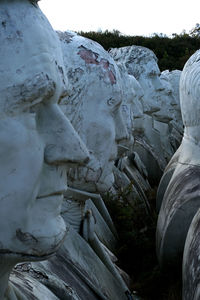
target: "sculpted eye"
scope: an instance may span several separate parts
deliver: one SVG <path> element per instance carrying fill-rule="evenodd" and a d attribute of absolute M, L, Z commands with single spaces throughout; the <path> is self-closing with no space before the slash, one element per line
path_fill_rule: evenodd
<path fill-rule="evenodd" d="M 116 100 L 112 98 L 110 98 L 107 100 L 107 104 L 110 106 L 115 106 L 116 104 Z"/>

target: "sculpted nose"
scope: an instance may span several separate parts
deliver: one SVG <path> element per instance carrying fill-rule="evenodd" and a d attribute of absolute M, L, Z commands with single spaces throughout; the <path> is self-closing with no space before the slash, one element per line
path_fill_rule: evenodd
<path fill-rule="evenodd" d="M 174 95 L 172 95 L 170 103 L 170 105 L 175 106 L 177 105 L 177 103 L 175 99 Z"/>
<path fill-rule="evenodd" d="M 117 143 L 121 143 L 123 141 L 129 140 L 129 134 L 124 122 L 121 111 L 121 109 L 119 109 L 118 112 L 115 117 L 115 125 L 116 135 L 115 139 Z"/>
<path fill-rule="evenodd" d="M 156 91 L 160 92 L 164 90 L 165 89 L 164 86 L 159 78 L 157 78 L 154 83 L 154 84 Z"/>
<path fill-rule="evenodd" d="M 89 162 L 89 158 L 90 156 L 88 151 L 86 147 L 72 126 L 69 121 L 68 126 L 65 126 L 67 130 L 66 134 L 64 136 L 64 131 L 61 135 L 60 133 L 60 138 L 55 139 L 55 142 L 52 142 L 52 144 L 48 144 L 45 149 L 45 162 L 49 164 L 55 164 L 70 163 L 82 165 L 86 164 Z"/>
<path fill-rule="evenodd" d="M 67 118 L 62 112 L 58 106 L 55 104 L 48 107 L 46 106 L 43 110 L 43 114 L 42 119 L 47 121 L 42 125 L 42 132 L 45 138 L 46 145 L 44 155 L 45 162 L 49 164 L 54 164 L 73 163 L 82 165 L 87 163 L 90 157 L 89 152 L 79 136 Z"/>

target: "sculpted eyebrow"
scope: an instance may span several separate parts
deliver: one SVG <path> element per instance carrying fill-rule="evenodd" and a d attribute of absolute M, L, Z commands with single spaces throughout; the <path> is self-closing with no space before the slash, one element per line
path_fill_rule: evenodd
<path fill-rule="evenodd" d="M 4 101 L 3 100 L 4 106 L 4 111 L 9 113 L 10 112 L 19 108 L 28 106 L 41 102 L 41 101 L 49 98 L 54 94 L 56 86 L 55 82 L 51 79 L 50 79 L 48 75 L 43 73 L 41 73 L 29 78 L 28 78 L 21 84 L 15 85 L 8 87 L 2 91 L 1 92 L 1 96 Z"/>

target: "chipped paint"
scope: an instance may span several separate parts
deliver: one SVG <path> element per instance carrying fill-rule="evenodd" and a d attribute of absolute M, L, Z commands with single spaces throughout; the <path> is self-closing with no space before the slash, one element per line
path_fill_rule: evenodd
<path fill-rule="evenodd" d="M 115 74 L 114 67 L 109 61 L 103 58 L 99 59 L 99 54 L 96 53 L 89 49 L 88 49 L 82 45 L 82 46 L 79 47 L 80 50 L 76 53 L 87 63 L 85 64 L 92 64 L 97 65 L 102 67 L 104 75 L 108 77 L 111 84 L 116 84 L 116 78 Z"/>
<path fill-rule="evenodd" d="M 37 238 L 36 238 L 31 234 L 27 232 L 22 232 L 21 229 L 17 229 L 16 231 L 16 235 L 17 239 L 18 239 L 22 242 L 24 243 L 29 242 L 29 243 L 32 242 L 36 243 L 38 242 Z"/>

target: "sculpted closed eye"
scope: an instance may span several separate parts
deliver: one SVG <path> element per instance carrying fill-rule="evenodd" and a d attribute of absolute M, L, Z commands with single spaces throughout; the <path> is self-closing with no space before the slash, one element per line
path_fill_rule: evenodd
<path fill-rule="evenodd" d="M 113 106 L 115 104 L 115 100 L 113 98 L 109 98 L 107 101 L 107 103 L 109 106 Z"/>
<path fill-rule="evenodd" d="M 107 100 L 107 104 L 110 108 L 110 111 L 112 115 L 115 115 L 115 112 L 116 114 L 120 106 L 121 102 L 122 101 L 117 100 L 114 98 L 110 98 Z"/>

